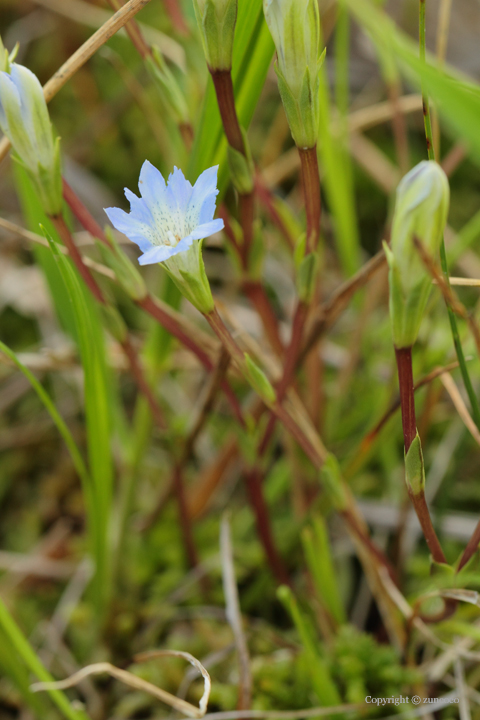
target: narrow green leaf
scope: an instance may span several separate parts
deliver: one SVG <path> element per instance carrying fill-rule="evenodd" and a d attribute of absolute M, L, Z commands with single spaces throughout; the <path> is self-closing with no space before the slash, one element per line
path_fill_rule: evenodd
<path fill-rule="evenodd" d="M 328 707 L 337 705 L 341 703 L 340 695 L 332 678 L 325 660 L 319 655 L 318 651 L 319 643 L 315 641 L 313 632 L 309 622 L 303 615 L 291 590 L 285 586 L 281 586 L 278 590 L 278 594 L 279 598 L 284 605 L 291 616 L 301 640 L 307 659 L 313 687 L 321 705 Z"/>
<path fill-rule="evenodd" d="M 96 571 L 94 579 L 95 594 L 99 613 L 104 612 L 110 589 L 109 544 L 113 478 L 113 470 L 110 446 L 110 428 L 111 424 L 110 409 L 109 385 L 105 354 L 104 337 L 97 309 L 81 283 L 69 260 L 59 252 L 57 246 L 50 236 L 46 233 L 73 308 L 77 339 L 84 372 L 84 395 L 89 464 L 92 481 L 92 491 L 87 503 L 91 528 Z"/>
<path fill-rule="evenodd" d="M 9 612 L 1 598 L 0 599 L 0 626 L 7 637 L 12 646 L 30 671 L 36 675 L 40 681 L 52 683 L 53 679 L 47 671 L 32 648 Z M 71 705 L 65 694 L 58 690 L 49 690 L 48 694 L 64 716 L 70 720 L 89 720 L 87 715 L 82 710 L 74 710 Z"/>
<path fill-rule="evenodd" d="M 343 624 L 346 620 L 344 607 L 338 590 L 335 571 L 331 554 L 325 521 L 317 515 L 313 521 L 313 528 L 305 528 L 302 534 L 302 540 L 308 565 L 316 590 L 319 599 L 338 623 Z"/>

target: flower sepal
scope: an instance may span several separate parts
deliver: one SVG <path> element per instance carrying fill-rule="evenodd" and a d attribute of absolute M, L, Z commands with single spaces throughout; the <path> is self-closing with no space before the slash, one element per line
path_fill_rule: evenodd
<path fill-rule="evenodd" d="M 163 262 L 163 266 L 183 296 L 203 314 L 210 314 L 214 309 L 214 302 L 209 283 L 205 270 L 201 251 L 202 241 L 195 242 L 184 252 L 178 254 Z"/>
<path fill-rule="evenodd" d="M 194 0 L 194 9 L 201 35 L 205 55 L 210 71 L 231 70 L 234 34 L 237 15 L 237 6 L 238 0 Z"/>
<path fill-rule="evenodd" d="M 309 66 L 305 68 L 299 96 L 294 95 L 279 67 L 278 63 L 274 63 L 277 76 L 279 90 L 293 139 L 296 145 L 301 148 L 311 148 L 316 145 L 318 136 L 318 126 L 319 116 L 318 112 L 319 82 L 318 74 L 314 74 L 313 84 Z"/>

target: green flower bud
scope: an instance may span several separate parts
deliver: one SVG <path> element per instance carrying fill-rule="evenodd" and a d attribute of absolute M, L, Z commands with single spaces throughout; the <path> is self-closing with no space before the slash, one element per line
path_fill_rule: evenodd
<path fill-rule="evenodd" d="M 196 18 L 199 27 L 206 60 L 211 71 L 231 70 L 234 33 L 237 15 L 237 0 L 193 0 Z"/>
<path fill-rule="evenodd" d="M 449 203 L 449 187 L 447 177 L 439 165 L 433 161 L 422 161 L 403 178 L 398 186 L 395 209 L 392 225 L 390 248 L 384 243 L 389 269 L 390 301 L 390 315 L 394 345 L 399 348 L 412 346 L 416 339 L 431 289 L 431 277 L 425 268 L 413 241 L 415 237 L 419 239 L 428 253 L 434 256 L 440 247 L 446 223 Z"/>
<path fill-rule="evenodd" d="M 277 53 L 277 63 L 275 67 L 277 73 L 280 92 L 294 141 L 301 148 L 314 147 L 317 141 L 318 125 L 319 71 L 324 55 L 319 59 L 320 37 L 320 20 L 317 0 L 264 0 L 264 14 L 275 44 Z"/>
<path fill-rule="evenodd" d="M 25 67 L 12 62 L 9 72 L 0 72 L 0 127 L 10 141 L 15 152 L 15 159 L 25 167 L 31 178 L 46 213 L 50 215 L 60 214 L 62 207 L 62 188 L 59 137 L 55 141 L 42 87 L 35 75 Z"/>
<path fill-rule="evenodd" d="M 416 496 L 422 493 L 425 487 L 425 475 L 423 455 L 420 438 L 418 432 L 412 442 L 408 451 L 405 455 L 405 475 L 407 487 L 412 494 Z"/>

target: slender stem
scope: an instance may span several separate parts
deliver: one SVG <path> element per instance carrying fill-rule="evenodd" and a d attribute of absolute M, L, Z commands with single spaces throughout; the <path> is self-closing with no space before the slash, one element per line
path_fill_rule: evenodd
<path fill-rule="evenodd" d="M 216 94 L 219 109 L 225 134 L 229 145 L 235 150 L 248 158 L 247 150 L 236 110 L 233 84 L 230 70 L 210 70 Z M 248 263 L 249 253 L 253 239 L 254 201 L 254 192 L 239 193 L 239 200 L 240 220 L 243 232 L 243 245 L 241 249 L 241 258 L 244 269 L 248 271 Z"/>
<path fill-rule="evenodd" d="M 461 371 L 462 377 L 469 399 L 474 420 L 480 430 L 480 409 L 476 395 L 471 381 L 461 343 L 457 324 L 454 312 L 447 302 L 447 310 L 454 344 Z M 434 148 L 429 99 L 425 88 L 422 82 L 422 91 L 424 122 L 428 156 L 429 160 L 435 160 L 435 153 Z M 425 22 L 426 0 L 419 0 L 419 37 L 420 57 L 425 63 L 426 53 Z M 447 258 L 444 240 L 442 240 L 440 247 L 440 258 L 442 271 L 446 281 L 449 285 L 449 278 Z"/>
<path fill-rule="evenodd" d="M 151 295 L 147 295 L 144 299 L 136 301 L 136 304 L 143 309 L 159 322 L 163 327 L 181 342 L 186 347 L 192 351 L 207 370 L 211 371 L 213 368 L 213 364 L 208 355 L 181 327 L 169 314 L 167 314 Z M 225 394 L 236 417 L 242 427 L 245 425 L 242 411 L 238 400 L 227 380 L 225 378 L 221 384 L 222 389 Z"/>
<path fill-rule="evenodd" d="M 279 584 L 291 585 L 291 583 L 283 562 L 278 552 L 274 542 L 268 509 L 263 493 L 261 473 L 256 468 L 246 471 L 245 476 L 246 485 L 251 504 L 255 514 L 257 530 L 270 566 L 276 579 Z"/>
<path fill-rule="evenodd" d="M 75 243 L 68 227 L 62 215 L 51 216 L 50 219 L 62 241 L 66 247 L 80 274 L 94 297 L 100 304 L 105 305 L 106 301 L 101 290 L 91 272 L 84 262 L 82 256 Z"/>
<path fill-rule="evenodd" d="M 142 58 L 145 59 L 151 55 L 151 50 L 144 38 L 142 33 L 136 21 L 132 19 L 127 22 L 125 26 L 125 29 L 132 43 Z M 122 5 L 118 0 L 107 0 L 112 8 L 116 12 L 121 9 Z"/>
<path fill-rule="evenodd" d="M 424 492 L 422 491 L 415 495 L 409 492 L 426 541 L 435 562 L 444 564 L 448 563 L 434 529 L 432 523 Z"/>
<path fill-rule="evenodd" d="M 480 543 L 480 521 L 479 521 L 462 555 L 458 565 L 457 572 L 458 572 L 464 567 L 474 554 L 477 550 Z"/>
<path fill-rule="evenodd" d="M 264 289 L 260 282 L 253 280 L 245 280 L 242 287 L 245 293 L 256 309 L 261 319 L 266 334 L 270 344 L 273 349 L 278 356 L 282 357 L 284 353 L 284 346 L 280 337 L 277 319 Z"/>
<path fill-rule="evenodd" d="M 95 238 L 99 239 L 104 244 L 109 246 L 110 244 L 104 231 L 93 217 L 90 212 L 82 202 L 71 187 L 64 178 L 62 178 L 63 188 L 63 195 L 64 199 L 81 225 Z"/>
<path fill-rule="evenodd" d="M 398 373 L 405 453 L 407 453 L 417 433 L 415 410 L 411 347 L 395 348 Z M 423 490 L 417 493 L 413 492 L 411 488 L 407 485 L 409 495 L 420 523 L 424 536 L 433 558 L 436 562 L 443 563 L 447 562 L 433 526 Z"/>
<path fill-rule="evenodd" d="M 198 556 L 193 536 L 192 527 L 189 517 L 185 494 L 185 489 L 182 469 L 180 465 L 176 464 L 173 474 L 174 482 L 174 489 L 177 501 L 179 513 L 179 518 L 187 559 L 190 567 L 193 568 L 198 565 Z"/>
<path fill-rule="evenodd" d="M 298 148 L 301 164 L 301 173 L 305 204 L 307 229 L 306 248 L 306 254 L 316 251 L 320 234 L 321 204 L 319 172 L 316 146 L 309 148 Z"/>
<path fill-rule="evenodd" d="M 411 347 L 395 348 L 399 382 L 400 398 L 405 451 L 406 454 L 417 433 L 415 412 L 414 393 Z"/>
<path fill-rule="evenodd" d="M 210 70 L 216 94 L 219 109 L 226 137 L 230 146 L 244 155 L 246 154 L 243 137 L 235 107 L 234 92 L 232 79 L 230 70 Z"/>

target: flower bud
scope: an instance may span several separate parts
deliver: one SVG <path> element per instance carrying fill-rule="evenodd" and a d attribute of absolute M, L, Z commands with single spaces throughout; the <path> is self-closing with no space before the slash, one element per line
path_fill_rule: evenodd
<path fill-rule="evenodd" d="M 394 345 L 399 348 L 412 346 L 416 339 L 431 289 L 431 278 L 422 261 L 414 244 L 414 238 L 418 239 L 430 255 L 435 255 L 440 247 L 446 223 L 449 203 L 449 187 L 447 177 L 439 165 L 433 161 L 422 161 L 403 177 L 397 189 L 396 203 L 392 226 L 390 248 L 384 243 L 389 269 L 390 301 L 390 315 Z"/>
<path fill-rule="evenodd" d="M 12 62 L 10 72 L 4 71 L 0 72 L 0 127 L 10 141 L 15 152 L 15 159 L 25 167 L 31 178 L 46 213 L 50 215 L 60 214 L 62 207 L 62 189 L 59 138 L 55 140 L 42 87 L 35 75 L 25 67 Z"/>
<path fill-rule="evenodd" d="M 202 43 L 208 66 L 211 71 L 231 70 L 234 33 L 237 14 L 237 0 L 193 0 L 196 18 L 201 34 Z"/>
<path fill-rule="evenodd" d="M 277 53 L 277 62 L 275 67 L 278 78 L 279 89 L 293 138 L 298 147 L 305 148 L 314 147 L 317 141 L 318 125 L 319 71 L 324 54 L 319 59 L 320 35 L 320 23 L 318 0 L 263 0 L 265 18 L 273 38 Z"/>

